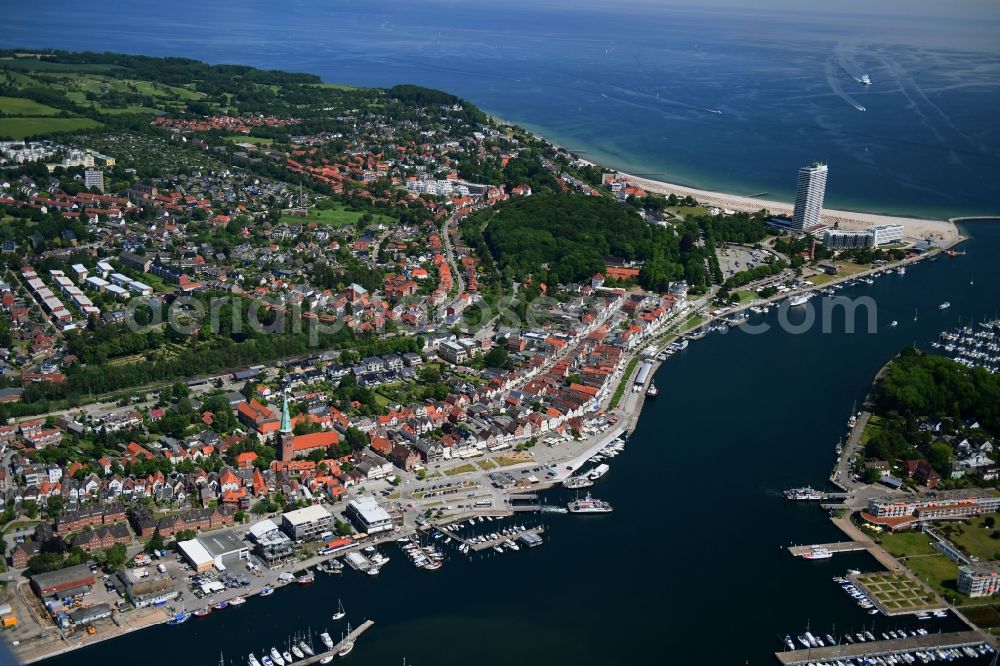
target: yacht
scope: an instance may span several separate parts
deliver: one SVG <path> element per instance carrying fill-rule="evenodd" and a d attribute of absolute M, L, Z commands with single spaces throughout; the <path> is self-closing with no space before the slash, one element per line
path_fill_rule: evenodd
<path fill-rule="evenodd" d="M 828 559 L 833 556 L 833 552 L 828 549 L 820 547 L 816 547 L 809 552 L 804 554 L 802 558 L 811 560 Z"/>
<path fill-rule="evenodd" d="M 265 655 L 261 658 L 262 665 L 265 666 L 275 666 L 274 662 L 273 661 L 269 656 Z"/>
<path fill-rule="evenodd" d="M 311 646 L 304 641 L 300 641 L 298 645 L 302 652 L 310 656 L 314 656 L 315 653 Z"/>
<path fill-rule="evenodd" d="M 804 293 L 791 297 L 789 301 L 789 306 L 794 307 L 803 305 L 809 301 L 812 297 L 812 293 Z"/>
<path fill-rule="evenodd" d="M 340 599 L 338 599 L 338 610 L 332 616 L 332 620 L 339 620 L 345 617 L 346 613 L 343 607 Z"/>
<path fill-rule="evenodd" d="M 250 653 L 248 657 L 248 666 L 260 666 L 260 662 L 257 659 L 253 653 Z"/>
<path fill-rule="evenodd" d="M 898 266 L 896 273 L 900 275 L 904 275 L 906 271 L 906 270 L 905 266 Z"/>
<path fill-rule="evenodd" d="M 605 475 L 609 471 L 610 467 L 606 464 L 602 464 L 593 469 L 588 475 L 590 479 L 595 481 L 599 479 Z"/>
<path fill-rule="evenodd" d="M 229 600 L 228 604 L 232 606 L 238 606 L 244 604 L 246 601 L 245 597 L 241 596 L 237 596 Z"/>
<path fill-rule="evenodd" d="M 586 476 L 571 476 L 563 481 L 563 486 L 567 488 L 574 489 L 584 488 L 593 485 L 593 480 Z"/>
<path fill-rule="evenodd" d="M 299 646 L 293 644 L 290 649 L 291 653 L 295 656 L 295 658 L 300 660 L 304 659 L 305 655 L 299 647 Z"/>
<path fill-rule="evenodd" d="M 276 666 L 285 666 L 285 662 L 280 652 L 273 646 L 270 651 L 270 657 Z"/>
<path fill-rule="evenodd" d="M 950 302 L 946 301 L 942 303 L 938 306 L 939 311 L 940 310 L 944 310 L 950 308 L 951 306 Z"/>
<path fill-rule="evenodd" d="M 320 634 L 320 640 L 329 651 L 331 649 L 335 646 L 328 632 L 324 632 Z"/>
<path fill-rule="evenodd" d="M 288 650 L 286 650 L 282 652 L 282 656 L 286 663 L 288 664 L 292 664 L 294 660 L 292 656 Z"/>
<path fill-rule="evenodd" d="M 274 588 L 266 585 L 259 594 L 259 596 L 265 597 L 269 596 L 274 593 Z"/>
<path fill-rule="evenodd" d="M 864 85 L 873 85 L 869 74 L 863 73 L 860 78 L 859 82 Z"/>
<path fill-rule="evenodd" d="M 898 322 L 897 320 L 893 320 L 890 324 L 890 328 L 891 326 L 893 328 L 898 326 Z"/>
<path fill-rule="evenodd" d="M 609 513 L 613 510 L 610 504 L 606 502 L 592 498 L 589 492 L 583 500 L 575 500 L 568 503 L 567 507 L 570 513 Z"/>
<path fill-rule="evenodd" d="M 321 664 L 326 664 L 330 663 L 333 659 L 335 655 L 328 655 L 328 656 L 321 658 L 319 662 Z"/>
<path fill-rule="evenodd" d="M 309 584 L 315 582 L 315 577 L 308 569 L 296 578 L 297 583 L 302 584 Z"/>

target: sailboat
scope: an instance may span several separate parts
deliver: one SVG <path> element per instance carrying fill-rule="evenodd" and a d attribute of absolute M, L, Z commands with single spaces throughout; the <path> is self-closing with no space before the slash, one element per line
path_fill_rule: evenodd
<path fill-rule="evenodd" d="M 338 599 L 338 608 L 337 612 L 332 615 L 332 620 L 338 620 L 344 618 L 346 614 L 343 607 L 340 599 Z"/>
<path fill-rule="evenodd" d="M 974 276 L 973 274 L 970 278 L 970 286 L 974 286 Z"/>
<path fill-rule="evenodd" d="M 917 309 L 915 309 L 914 320 L 915 323 L 917 320 Z"/>

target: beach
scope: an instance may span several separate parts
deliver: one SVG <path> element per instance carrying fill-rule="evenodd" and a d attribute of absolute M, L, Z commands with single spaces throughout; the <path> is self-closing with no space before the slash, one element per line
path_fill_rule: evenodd
<path fill-rule="evenodd" d="M 877 225 L 898 224 L 904 226 L 904 234 L 907 238 L 931 241 L 938 245 L 950 246 L 963 238 L 954 221 L 913 218 L 824 208 L 821 221 L 828 226 L 836 225 L 843 229 L 863 229 Z M 703 205 L 745 212 L 754 212 L 765 209 L 773 214 L 792 215 L 793 204 L 771 200 L 708 191 L 640 177 L 619 171 L 621 176 L 634 185 L 650 192 L 665 195 L 674 194 L 679 197 L 691 196 Z"/>

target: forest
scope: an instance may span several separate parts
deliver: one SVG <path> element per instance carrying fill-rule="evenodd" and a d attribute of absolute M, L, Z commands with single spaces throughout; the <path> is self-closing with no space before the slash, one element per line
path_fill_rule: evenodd
<path fill-rule="evenodd" d="M 907 347 L 890 365 L 876 387 L 875 402 L 879 414 L 895 414 L 912 420 L 924 417 L 976 419 L 985 430 L 993 436 L 1000 434 L 1000 375 L 994 375 L 981 368 L 970 368 L 944 357 L 922 353 Z"/>
<path fill-rule="evenodd" d="M 699 231 L 696 223 L 689 223 L 678 228 L 649 225 L 635 213 L 605 198 L 566 194 L 544 193 L 513 201 L 494 210 L 483 210 L 468 217 L 462 224 L 463 236 L 468 244 L 481 252 L 486 249 L 502 271 L 522 281 L 532 278 L 548 284 L 579 282 L 588 280 L 609 262 L 644 262 L 639 279 L 640 286 L 655 290 L 664 290 L 671 281 L 686 279 L 693 288 L 704 288 L 708 281 L 704 252 L 697 245 Z"/>

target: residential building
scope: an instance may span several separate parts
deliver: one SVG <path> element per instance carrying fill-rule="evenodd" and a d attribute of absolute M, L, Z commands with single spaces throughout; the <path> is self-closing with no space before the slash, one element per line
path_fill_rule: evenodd
<path fill-rule="evenodd" d="M 334 519 L 328 510 L 319 505 L 314 505 L 282 514 L 282 529 L 294 540 L 308 540 L 316 537 L 323 532 L 329 529 Z"/>
<path fill-rule="evenodd" d="M 815 163 L 801 168 L 798 173 L 792 227 L 801 231 L 807 231 L 820 225 L 828 169 L 827 165 L 820 163 Z"/>
<path fill-rule="evenodd" d="M 957 585 L 959 592 L 971 597 L 993 596 L 1000 592 L 1000 562 L 986 562 L 960 566 L 959 569 Z"/>

